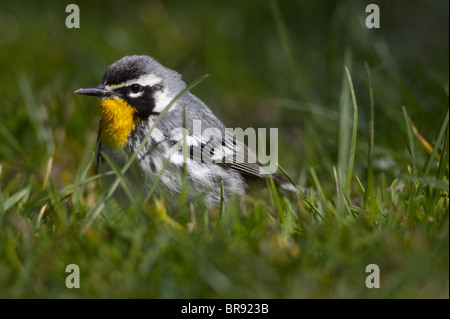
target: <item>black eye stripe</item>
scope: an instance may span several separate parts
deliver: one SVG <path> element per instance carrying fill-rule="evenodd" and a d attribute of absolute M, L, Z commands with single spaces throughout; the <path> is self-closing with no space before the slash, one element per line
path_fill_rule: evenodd
<path fill-rule="evenodd" d="M 154 93 L 158 91 L 163 92 L 165 88 L 161 83 L 150 86 L 142 86 L 136 83 L 129 85 L 120 87 L 113 89 L 114 94 L 118 97 L 123 99 L 131 106 L 136 109 L 135 117 L 143 120 L 147 119 L 151 114 L 155 114 L 153 110 L 155 106 L 155 98 Z M 139 92 L 132 92 L 132 88 L 134 85 L 138 86 L 140 90 Z M 141 92 L 143 93 L 135 96 L 130 96 L 130 92 L 134 94 Z"/>

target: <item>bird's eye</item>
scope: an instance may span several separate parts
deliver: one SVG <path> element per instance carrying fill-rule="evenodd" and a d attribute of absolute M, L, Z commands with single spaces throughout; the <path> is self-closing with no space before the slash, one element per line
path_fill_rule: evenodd
<path fill-rule="evenodd" d="M 141 92 L 142 88 L 143 87 L 138 84 L 134 84 L 130 86 L 130 92 L 135 94 Z"/>

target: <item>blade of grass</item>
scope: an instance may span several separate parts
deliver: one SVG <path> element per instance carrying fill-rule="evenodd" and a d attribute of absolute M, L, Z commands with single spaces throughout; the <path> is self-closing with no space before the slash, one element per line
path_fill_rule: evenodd
<path fill-rule="evenodd" d="M 324 220 L 324 219 L 322 215 L 318 209 L 312 202 L 312 201 L 307 198 L 306 195 L 302 194 L 301 193 L 302 200 L 313 210 L 316 215 L 320 217 L 323 222 Z"/>
<path fill-rule="evenodd" d="M 445 181 L 439 180 L 434 177 L 418 177 L 420 176 L 413 177 L 410 175 L 406 175 L 406 174 L 402 176 L 403 180 L 414 182 L 414 181 L 418 182 L 422 185 L 431 186 L 440 190 L 447 191 L 448 193 L 449 189 L 449 185 L 448 181 Z"/>
<path fill-rule="evenodd" d="M 449 112 L 447 109 L 447 112 L 442 124 L 432 152 L 428 160 L 424 170 L 424 176 L 428 176 L 429 172 L 437 154 L 437 151 L 442 142 L 443 139 L 449 122 Z"/>
<path fill-rule="evenodd" d="M 45 148 L 47 155 L 53 155 L 55 148 L 54 139 L 53 134 L 47 122 L 48 117 L 47 110 L 44 106 L 40 105 L 37 103 L 33 93 L 28 79 L 26 75 L 22 73 L 18 78 L 19 87 L 23 96 L 24 102 L 30 121 L 34 127 L 37 139 L 41 145 L 41 146 Z"/>
<path fill-rule="evenodd" d="M 440 180 L 443 180 L 446 169 L 448 170 L 449 154 L 448 148 L 449 138 L 449 126 L 447 123 L 447 127 L 446 134 L 441 152 L 440 160 L 437 178 Z"/>
<path fill-rule="evenodd" d="M 436 179 L 445 183 L 448 185 L 448 179 L 445 178 L 445 172 L 448 171 L 448 161 L 449 153 L 448 148 L 449 130 L 448 117 L 447 119 L 446 132 L 442 145 L 439 164 L 438 167 L 438 171 L 436 175 Z M 430 195 L 434 198 L 432 202 L 434 208 L 436 205 L 440 199 L 442 192 L 437 191 L 433 191 Z M 436 147 L 438 145 L 437 141 L 436 143 Z M 447 113 L 447 118 L 448 116 L 448 111 Z"/>
<path fill-rule="evenodd" d="M 129 202 L 133 202 L 135 199 L 126 179 L 121 170 L 117 165 L 115 161 L 107 154 L 105 152 L 101 152 L 102 157 L 104 158 L 116 177 L 116 179 L 119 179 L 121 185 L 124 192 L 128 198 Z M 109 189 L 107 193 L 106 194 L 106 198 L 110 198 L 115 190 L 116 189 Z"/>
<path fill-rule="evenodd" d="M 408 142 L 407 146 L 410 153 L 412 170 L 412 175 L 416 177 L 416 167 L 415 150 L 413 134 L 410 124 L 410 120 L 406 109 L 405 106 L 402 106 L 402 110 L 404 118 L 406 125 L 407 132 Z"/>
<path fill-rule="evenodd" d="M 358 120 L 358 111 L 355 93 L 350 73 L 346 66 L 345 69 L 347 76 L 352 100 L 353 110 L 353 122 L 351 139 L 350 150 L 348 160 L 346 182 L 347 180 L 346 189 L 346 195 L 349 192 L 352 178 L 356 151 L 357 130 Z"/>
<path fill-rule="evenodd" d="M 363 184 L 359 178 L 358 175 L 355 175 L 355 177 L 359 186 L 364 194 L 365 192 L 366 194 L 366 190 Z"/>
<path fill-rule="evenodd" d="M 183 167 L 182 184 L 179 199 L 179 207 L 181 211 L 185 211 L 186 207 L 187 199 L 187 161 L 188 150 L 186 136 L 188 129 L 187 131 L 186 124 L 186 111 L 184 107 L 183 112 L 183 129 L 184 127 L 183 134 L 183 145 L 182 149 L 183 153 Z"/>
<path fill-rule="evenodd" d="M 219 213 L 220 211 L 220 216 L 224 216 L 223 215 L 225 211 L 225 198 L 224 183 L 222 179 L 221 181 L 221 185 L 220 208 Z"/>
<path fill-rule="evenodd" d="M 286 221 L 286 217 L 284 214 L 284 213 L 279 195 L 276 188 L 275 184 L 271 176 L 269 175 L 267 179 L 268 181 L 269 189 L 271 192 L 273 196 L 274 201 L 281 220 L 281 223 L 284 225 Z"/>
<path fill-rule="evenodd" d="M 30 190 L 30 188 L 28 187 L 18 191 L 12 195 L 7 199 L 5 201 L 3 204 L 3 207 L 0 207 L 0 210 L 3 212 L 7 211 L 9 209 L 17 203 L 23 198 L 29 194 Z"/>
<path fill-rule="evenodd" d="M 369 113 L 369 149 L 368 153 L 367 174 L 367 179 L 365 196 L 364 200 L 365 204 L 372 204 L 373 200 L 374 192 L 374 180 L 372 163 L 373 161 L 373 156 L 374 134 L 374 101 L 370 70 L 368 63 L 365 60 L 365 65 L 367 84 L 368 87 L 369 103 L 370 108 Z"/>
<path fill-rule="evenodd" d="M 349 143 L 350 137 L 350 133 L 349 112 L 350 114 L 349 103 L 350 95 L 349 88 L 349 84 L 346 78 L 345 69 L 342 79 L 342 84 L 340 97 L 339 114 L 338 150 L 337 167 L 336 169 L 337 185 L 339 189 L 340 196 L 345 196 L 344 187 L 347 183 L 345 179 L 347 168 L 350 148 Z M 346 49 L 344 57 L 344 65 L 351 67 L 352 57 L 352 52 L 350 49 Z"/>
<path fill-rule="evenodd" d="M 90 170 L 93 163 L 94 162 L 95 154 L 93 151 L 90 159 L 85 169 L 82 173 L 80 177 L 80 187 L 76 189 L 75 195 L 74 198 L 75 199 L 73 203 L 75 212 L 78 209 L 80 202 L 81 197 L 84 187 L 87 184 L 82 182 L 86 180 L 89 170 Z"/>
<path fill-rule="evenodd" d="M 292 82 L 296 92 L 299 96 L 304 97 L 308 96 L 307 92 L 311 92 L 308 88 L 309 83 L 300 76 L 305 73 L 302 69 L 301 64 L 297 62 L 296 56 L 295 56 L 291 39 L 290 39 L 287 25 L 281 11 L 277 1 L 273 0 L 269 4 L 271 9 L 279 39 L 280 39 L 281 45 L 294 72 L 291 72 L 292 76 Z"/>
<path fill-rule="evenodd" d="M 62 195 L 72 191 L 88 183 L 96 180 L 101 179 L 107 176 L 114 175 L 114 171 L 109 171 L 107 172 L 103 172 L 99 174 L 94 175 L 81 180 L 74 184 L 66 187 L 58 191 L 58 193 Z"/>
<path fill-rule="evenodd" d="M 48 161 L 47 162 L 46 169 L 44 177 L 43 185 L 43 189 L 45 189 L 47 188 L 47 184 L 50 176 L 53 164 L 53 158 L 54 157 L 50 156 Z"/>
<path fill-rule="evenodd" d="M 341 195 L 341 188 L 339 185 L 339 179 L 337 171 L 336 166 L 333 166 L 333 174 L 335 181 L 336 188 L 336 192 L 337 208 L 340 213 L 342 211 L 342 207 L 341 202 L 343 199 L 343 198 Z"/>
<path fill-rule="evenodd" d="M 286 55 L 291 63 L 296 66 L 291 41 L 289 37 L 286 24 L 282 15 L 277 1 L 270 1 L 270 5 L 279 37 Z"/>
<path fill-rule="evenodd" d="M 407 216 L 411 216 L 414 211 L 415 213 L 415 205 L 414 198 L 419 187 L 417 180 L 416 162 L 415 153 L 414 139 L 410 124 L 410 120 L 405 106 L 402 106 L 402 109 L 407 131 L 408 142 L 407 146 L 410 153 L 411 161 L 411 165 L 412 167 L 410 173 L 412 177 L 412 188 L 409 195 L 409 203 L 407 206 Z M 410 219 L 407 221 L 412 222 Z"/>
<path fill-rule="evenodd" d="M 22 155 L 25 153 L 20 143 L 19 142 L 12 133 L 8 130 L 6 126 L 4 126 L 0 121 L 0 140 L 2 140 L 2 143 L 8 144 L 12 151 L 18 155 Z"/>
<path fill-rule="evenodd" d="M 278 169 L 280 169 L 280 170 L 291 183 L 295 188 L 297 188 L 297 184 L 296 183 L 281 166 L 277 163 Z"/>
<path fill-rule="evenodd" d="M 313 167 L 310 167 L 309 169 L 311 176 L 313 180 L 313 182 L 316 188 L 320 199 L 324 201 L 326 201 L 326 197 L 325 196 L 319 180 L 315 171 Z"/>
<path fill-rule="evenodd" d="M 39 227 L 43 216 L 47 206 L 47 204 L 45 204 L 41 207 L 36 223 L 36 227 Z"/>
<path fill-rule="evenodd" d="M 57 191 L 56 192 L 55 194 L 51 194 L 44 196 L 40 198 L 35 201 L 36 205 L 42 206 L 43 205 L 50 200 L 51 200 L 56 197 L 60 198 L 68 195 L 68 193 L 72 192 L 72 191 L 77 189 L 88 183 L 96 180 L 101 179 L 107 176 L 114 175 L 114 171 L 107 171 L 109 172 L 105 172 L 89 177 L 74 184 L 66 187 Z"/>
<path fill-rule="evenodd" d="M 411 126 L 412 131 L 414 135 L 418 141 L 429 154 L 431 154 L 433 150 L 433 147 L 428 142 L 419 132 L 417 128 L 411 119 L 410 118 L 409 123 Z M 436 154 L 436 158 L 439 162 L 440 159 L 438 154 Z"/>
<path fill-rule="evenodd" d="M 173 153 L 177 151 L 179 146 L 180 146 L 180 142 L 178 142 L 178 143 L 174 145 L 169 156 L 164 162 L 160 172 L 158 174 L 153 183 L 152 187 L 147 194 L 143 202 L 144 203 L 148 202 L 153 194 L 155 192 L 162 175 L 166 169 L 168 164 L 170 163 L 170 157 L 171 157 Z"/>

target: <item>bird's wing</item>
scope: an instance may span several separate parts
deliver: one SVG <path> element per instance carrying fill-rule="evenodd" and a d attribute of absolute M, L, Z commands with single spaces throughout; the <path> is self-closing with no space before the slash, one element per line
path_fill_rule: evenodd
<path fill-rule="evenodd" d="M 244 144 L 237 139 L 236 136 L 227 131 L 222 134 L 210 136 L 209 139 L 202 139 L 203 137 L 194 136 L 191 131 L 184 136 L 181 131 L 176 134 L 172 134 L 170 141 L 184 145 L 184 141 L 188 147 L 190 160 L 203 163 L 214 163 L 223 167 L 234 170 L 247 175 L 259 177 L 266 177 L 268 173 L 265 173 L 264 166 L 255 154 Z"/>
<path fill-rule="evenodd" d="M 221 145 L 224 155 L 222 158 L 222 165 L 224 165 L 245 174 L 252 176 L 263 177 L 268 176 L 261 161 L 245 144 L 238 140 L 236 136 L 232 134 L 228 131 L 226 131 L 225 136 L 223 140 Z"/>
<path fill-rule="evenodd" d="M 226 129 L 224 125 L 201 100 L 189 93 L 181 97 L 179 102 L 175 106 L 171 113 L 169 111 L 161 121 L 160 126 L 171 141 L 184 145 L 184 138 L 189 149 L 189 156 L 191 160 L 206 163 L 215 163 L 223 167 L 235 170 L 241 173 L 252 176 L 261 177 L 265 177 L 269 174 L 265 172 L 264 165 L 252 151 L 234 135 Z M 195 120 L 199 120 L 201 127 L 200 132 L 195 132 Z M 206 129 L 210 129 L 213 134 L 206 138 L 204 133 Z M 182 130 L 176 130 L 184 126 L 187 132 L 183 135 Z M 183 123 L 183 117 L 179 113 L 185 114 L 185 123 Z"/>

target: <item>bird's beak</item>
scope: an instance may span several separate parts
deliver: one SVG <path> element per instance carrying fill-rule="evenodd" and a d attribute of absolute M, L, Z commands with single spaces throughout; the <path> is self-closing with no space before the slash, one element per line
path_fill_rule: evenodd
<path fill-rule="evenodd" d="M 79 90 L 74 91 L 75 94 L 79 94 L 92 96 L 103 97 L 107 97 L 112 95 L 114 93 L 113 92 L 106 89 L 104 85 L 97 85 L 99 86 L 94 86 L 83 88 L 77 89 Z"/>

